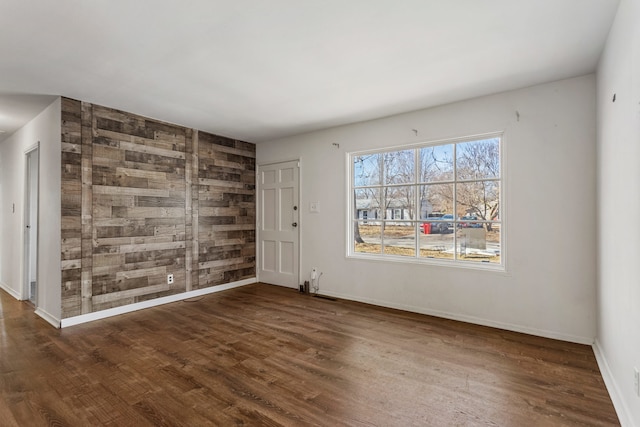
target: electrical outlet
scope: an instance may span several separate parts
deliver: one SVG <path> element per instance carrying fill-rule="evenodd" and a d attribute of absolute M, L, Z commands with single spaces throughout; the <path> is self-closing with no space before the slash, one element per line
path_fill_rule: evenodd
<path fill-rule="evenodd" d="M 174 275 L 172 274 L 168 274 L 167 277 L 167 284 L 171 285 L 172 284 L 174 283 Z"/>
<path fill-rule="evenodd" d="M 640 397 L 640 373 L 638 368 L 636 367 L 634 367 L 634 389 L 636 396 Z"/>

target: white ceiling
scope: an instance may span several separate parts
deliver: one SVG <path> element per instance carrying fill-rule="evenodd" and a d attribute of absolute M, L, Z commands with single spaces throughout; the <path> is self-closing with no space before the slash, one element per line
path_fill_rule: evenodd
<path fill-rule="evenodd" d="M 497 92 L 594 72 L 620 0 L 122 0 L 2 0 L 0 7 L 0 123 L 0 141 L 44 108 L 57 95 L 79 99 L 243 140 L 258 142 L 333 126 L 385 116 Z"/>

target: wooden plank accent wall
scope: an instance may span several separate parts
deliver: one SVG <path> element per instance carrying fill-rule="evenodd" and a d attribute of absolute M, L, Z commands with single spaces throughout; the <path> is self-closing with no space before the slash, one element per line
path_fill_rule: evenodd
<path fill-rule="evenodd" d="M 255 145 L 198 131 L 79 101 L 62 98 L 62 317 L 65 318 L 201 288 L 223 284 L 255 276 Z M 167 274 L 174 274 L 174 284 L 167 284 Z"/>
<path fill-rule="evenodd" d="M 199 275 L 196 287 L 200 288 L 234 281 L 255 276 L 255 254 L 256 192 L 255 145 L 248 143 L 199 132 L 198 139 L 198 178 L 199 188 L 197 196 L 197 237 L 195 241 L 198 248 L 197 256 Z"/>

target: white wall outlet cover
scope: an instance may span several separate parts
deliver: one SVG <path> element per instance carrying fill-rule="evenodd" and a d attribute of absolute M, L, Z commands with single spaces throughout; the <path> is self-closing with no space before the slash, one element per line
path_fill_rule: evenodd
<path fill-rule="evenodd" d="M 167 283 L 169 284 L 173 284 L 174 280 L 174 278 L 173 274 L 169 274 L 167 277 Z"/>
<path fill-rule="evenodd" d="M 320 202 L 318 201 L 311 201 L 309 207 L 309 211 L 312 213 L 319 213 L 320 207 Z"/>

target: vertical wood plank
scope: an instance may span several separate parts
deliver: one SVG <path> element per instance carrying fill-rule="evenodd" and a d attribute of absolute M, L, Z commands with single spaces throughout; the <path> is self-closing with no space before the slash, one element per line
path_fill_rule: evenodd
<path fill-rule="evenodd" d="M 82 201 L 81 216 L 82 225 L 81 242 L 82 263 L 81 266 L 81 310 L 82 314 L 90 313 L 92 310 L 91 300 L 92 296 L 93 254 L 93 236 L 94 232 L 93 223 L 93 193 L 92 189 L 93 155 L 92 146 L 94 123 L 92 111 L 93 109 L 92 104 L 83 102 L 81 103 L 82 119 L 82 126 L 81 130 L 82 144 L 81 164 L 82 168 L 82 193 L 81 197 Z"/>
<path fill-rule="evenodd" d="M 187 129 L 186 138 L 186 147 L 185 180 L 186 184 L 185 189 L 185 237 L 186 241 L 185 262 L 186 275 L 185 276 L 185 290 L 188 292 L 192 290 L 193 256 L 193 212 L 192 205 L 193 165 L 194 161 L 193 154 L 193 143 L 194 133 L 198 133 L 190 129 Z"/>
<path fill-rule="evenodd" d="M 81 187 L 81 155 L 82 139 L 81 134 L 82 120 L 81 105 L 80 101 L 62 98 L 61 107 L 61 244 L 61 310 L 64 317 L 80 314 L 81 310 L 80 290 L 81 284 L 81 237 L 82 233 L 81 210 L 82 206 Z"/>
<path fill-rule="evenodd" d="M 199 259 L 199 187 L 198 179 L 199 163 L 199 131 L 194 129 L 192 140 L 192 176 L 195 180 L 188 191 L 191 193 L 192 201 L 192 229 L 193 233 L 192 240 L 192 258 L 191 262 L 192 274 L 192 288 L 199 288 L 199 273 L 198 269 Z"/>

